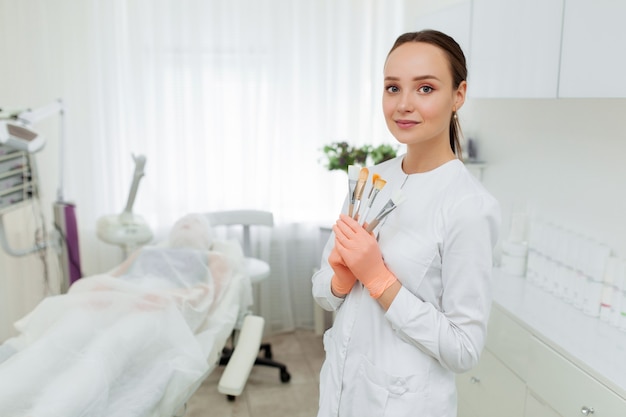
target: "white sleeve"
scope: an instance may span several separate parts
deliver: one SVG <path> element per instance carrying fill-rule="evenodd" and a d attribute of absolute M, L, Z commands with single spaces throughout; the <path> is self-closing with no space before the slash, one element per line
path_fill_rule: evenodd
<path fill-rule="evenodd" d="M 324 309 L 328 311 L 335 311 L 340 307 L 345 298 L 337 297 L 331 292 L 331 280 L 334 272 L 328 262 L 328 258 L 334 246 L 335 235 L 333 231 L 324 248 L 320 264 L 320 268 L 315 272 L 312 278 L 312 294 L 317 303 Z"/>
<path fill-rule="evenodd" d="M 345 298 L 335 296 L 331 290 L 331 280 L 334 272 L 328 262 L 328 258 L 334 246 L 335 234 L 331 231 L 329 238 L 324 247 L 320 263 L 320 268 L 312 275 L 312 293 L 315 300 L 324 310 L 331 311 L 336 311 L 342 305 Z M 342 208 L 342 213 L 346 213 L 349 201 L 347 193 Z"/>
<path fill-rule="evenodd" d="M 435 358 L 445 367 L 455 372 L 464 372 L 472 368 L 478 361 L 485 342 L 487 325 L 491 304 L 492 252 L 498 237 L 500 221 L 500 209 L 497 201 L 487 194 L 480 193 L 467 197 L 450 209 L 444 216 L 444 232 L 441 269 L 443 290 L 441 296 L 441 312 L 432 304 L 423 301 L 404 287 L 399 292 L 386 313 L 386 317 L 400 337 Z"/>

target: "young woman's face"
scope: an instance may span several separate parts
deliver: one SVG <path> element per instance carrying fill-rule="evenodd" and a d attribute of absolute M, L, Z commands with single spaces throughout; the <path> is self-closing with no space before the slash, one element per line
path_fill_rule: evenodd
<path fill-rule="evenodd" d="M 384 70 L 383 112 L 389 130 L 399 142 L 409 146 L 418 144 L 429 145 L 441 145 L 441 141 L 449 146 L 449 128 L 452 112 L 460 108 L 464 101 L 466 85 L 462 83 L 458 89 L 454 89 L 452 75 L 448 61 L 444 51 L 433 45 L 421 42 L 408 42 L 396 48 L 388 57 Z"/>

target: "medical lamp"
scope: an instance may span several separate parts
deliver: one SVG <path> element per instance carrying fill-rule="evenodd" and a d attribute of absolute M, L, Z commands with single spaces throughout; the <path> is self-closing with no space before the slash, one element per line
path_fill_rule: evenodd
<path fill-rule="evenodd" d="M 145 244 L 152 240 L 153 236 L 151 229 L 143 217 L 134 213 L 132 211 L 140 180 L 144 175 L 144 168 L 147 158 L 143 155 L 132 155 L 135 165 L 135 169 L 126 206 L 120 214 L 109 215 L 101 217 L 97 223 L 97 233 L 99 238 L 105 242 L 112 244 L 121 246 L 126 257 L 134 250 L 141 245 Z"/>
<path fill-rule="evenodd" d="M 65 110 L 63 102 L 59 99 L 43 107 L 16 112 L 4 117 L 0 116 L 0 165 L 2 160 L 7 161 L 6 170 L 0 169 L 0 178 L 10 178 L 12 182 L 7 184 L 12 187 L 7 190 L 0 190 L 0 246 L 10 255 L 19 257 L 43 251 L 48 247 L 57 248 L 62 270 L 61 292 L 65 292 L 70 284 L 81 277 L 77 227 L 74 204 L 63 201 L 63 165 L 64 116 Z M 3 214 L 9 211 L 20 207 L 27 203 L 39 203 L 39 184 L 35 158 L 33 154 L 41 150 L 45 144 L 45 138 L 33 128 L 36 123 L 53 115 L 60 116 L 59 155 L 59 187 L 57 191 L 57 200 L 53 205 L 55 230 L 60 236 L 49 237 L 45 230 L 45 222 L 41 220 L 41 227 L 43 231 L 37 239 L 34 246 L 30 248 L 17 250 L 11 247 L 7 239 L 4 227 Z M 12 198 L 1 199 L 3 194 Z"/>
<path fill-rule="evenodd" d="M 45 141 L 43 136 L 25 126 L 24 126 L 12 121 L 0 120 L 0 144 L 2 144 L 12 148 L 30 153 L 36 152 L 43 148 Z"/>

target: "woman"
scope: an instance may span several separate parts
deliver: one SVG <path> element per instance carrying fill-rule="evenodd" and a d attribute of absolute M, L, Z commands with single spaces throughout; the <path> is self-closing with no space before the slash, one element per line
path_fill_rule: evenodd
<path fill-rule="evenodd" d="M 390 50 L 384 68 L 383 112 L 389 130 L 399 142 L 406 145 L 406 154 L 368 169 L 388 182 L 377 197 L 371 212 L 376 213 L 398 189 L 407 198 L 370 233 L 354 219 L 342 214 L 333 227 L 333 235 L 326 246 L 320 270 L 313 276 L 313 295 L 322 307 L 336 312 L 335 324 L 324 335 L 326 358 L 321 371 L 319 416 L 389 416 L 456 417 L 455 373 L 467 371 L 477 363 L 484 344 L 491 301 L 490 281 L 492 265 L 492 251 L 498 236 L 500 217 L 499 205 L 456 156 L 460 154 L 457 112 L 464 103 L 467 87 L 465 58 L 458 44 L 442 32 L 428 30 L 401 35 Z"/>

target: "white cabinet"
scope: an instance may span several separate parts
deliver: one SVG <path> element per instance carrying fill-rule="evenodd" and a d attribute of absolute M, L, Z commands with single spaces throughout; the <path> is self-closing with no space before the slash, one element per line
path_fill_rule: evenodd
<path fill-rule="evenodd" d="M 487 349 L 482 355 L 480 362 L 472 371 L 458 376 L 457 385 L 459 392 L 468 410 L 461 410 L 471 415 L 486 417 L 523 417 L 525 397 L 525 383 Z"/>
<path fill-rule="evenodd" d="M 416 30 L 433 29 L 443 32 L 454 38 L 456 42 L 460 45 L 467 59 L 469 51 L 470 45 L 471 4 L 471 0 L 465 0 L 456 4 L 450 5 L 427 13 L 418 18 L 416 22 Z"/>
<path fill-rule="evenodd" d="M 557 413 L 548 405 L 543 401 L 535 396 L 531 391 L 527 393 L 525 408 L 525 417 L 562 417 Z"/>
<path fill-rule="evenodd" d="M 470 406 L 465 402 L 464 398 L 459 398 L 458 403 L 458 410 L 457 417 L 480 417 L 478 414 L 474 413 Z"/>
<path fill-rule="evenodd" d="M 459 416 L 502 417 L 523 417 L 526 392 L 526 385 L 524 380 L 520 375 L 525 374 L 528 360 L 528 341 L 530 337 L 528 332 L 504 314 L 494 310 L 490 319 L 487 345 L 477 366 L 469 372 L 457 376 L 457 385 L 459 396 Z"/>
<path fill-rule="evenodd" d="M 514 98 L 553 98 L 557 96 L 563 0 L 474 0 L 473 5 L 471 31 L 471 45 L 469 55 L 468 97 L 483 98 L 499 97 Z"/>
<path fill-rule="evenodd" d="M 524 328 L 506 314 L 501 312 L 495 307 L 491 316 L 490 320 L 486 345 L 488 350 L 492 352 L 504 363 L 524 381 L 526 378 L 529 366 L 529 346 L 532 335 Z"/>
<path fill-rule="evenodd" d="M 453 36 L 461 45 L 468 60 L 468 98 L 517 98 L 626 97 L 626 83 L 621 82 L 626 70 L 626 23 L 626 0 L 462 0 L 421 16 L 416 20 L 416 30 L 431 28 L 441 30 Z"/>
<path fill-rule="evenodd" d="M 537 338 L 532 338 L 530 346 L 530 360 L 532 364 L 528 372 L 527 385 L 530 390 L 546 401 L 555 411 L 564 416 L 577 415 L 592 415 L 596 417 L 626 416 L 626 399 L 621 398 L 602 384 L 551 348 Z"/>
<path fill-rule="evenodd" d="M 626 2 L 622 0 L 566 0 L 563 27 L 562 53 L 559 92 L 559 97 L 626 97 L 626 85 L 623 81 L 626 69 L 626 26 L 623 22 L 626 18 Z"/>
<path fill-rule="evenodd" d="M 512 316 L 498 305 L 494 304 L 490 321 L 487 343 L 478 365 L 470 371 L 457 376 L 460 417 L 563 417 L 587 414 L 596 417 L 607 417 L 626 416 L 626 396 L 619 394 L 600 381 L 600 378 L 586 371 L 549 345 L 543 336 Z"/>

